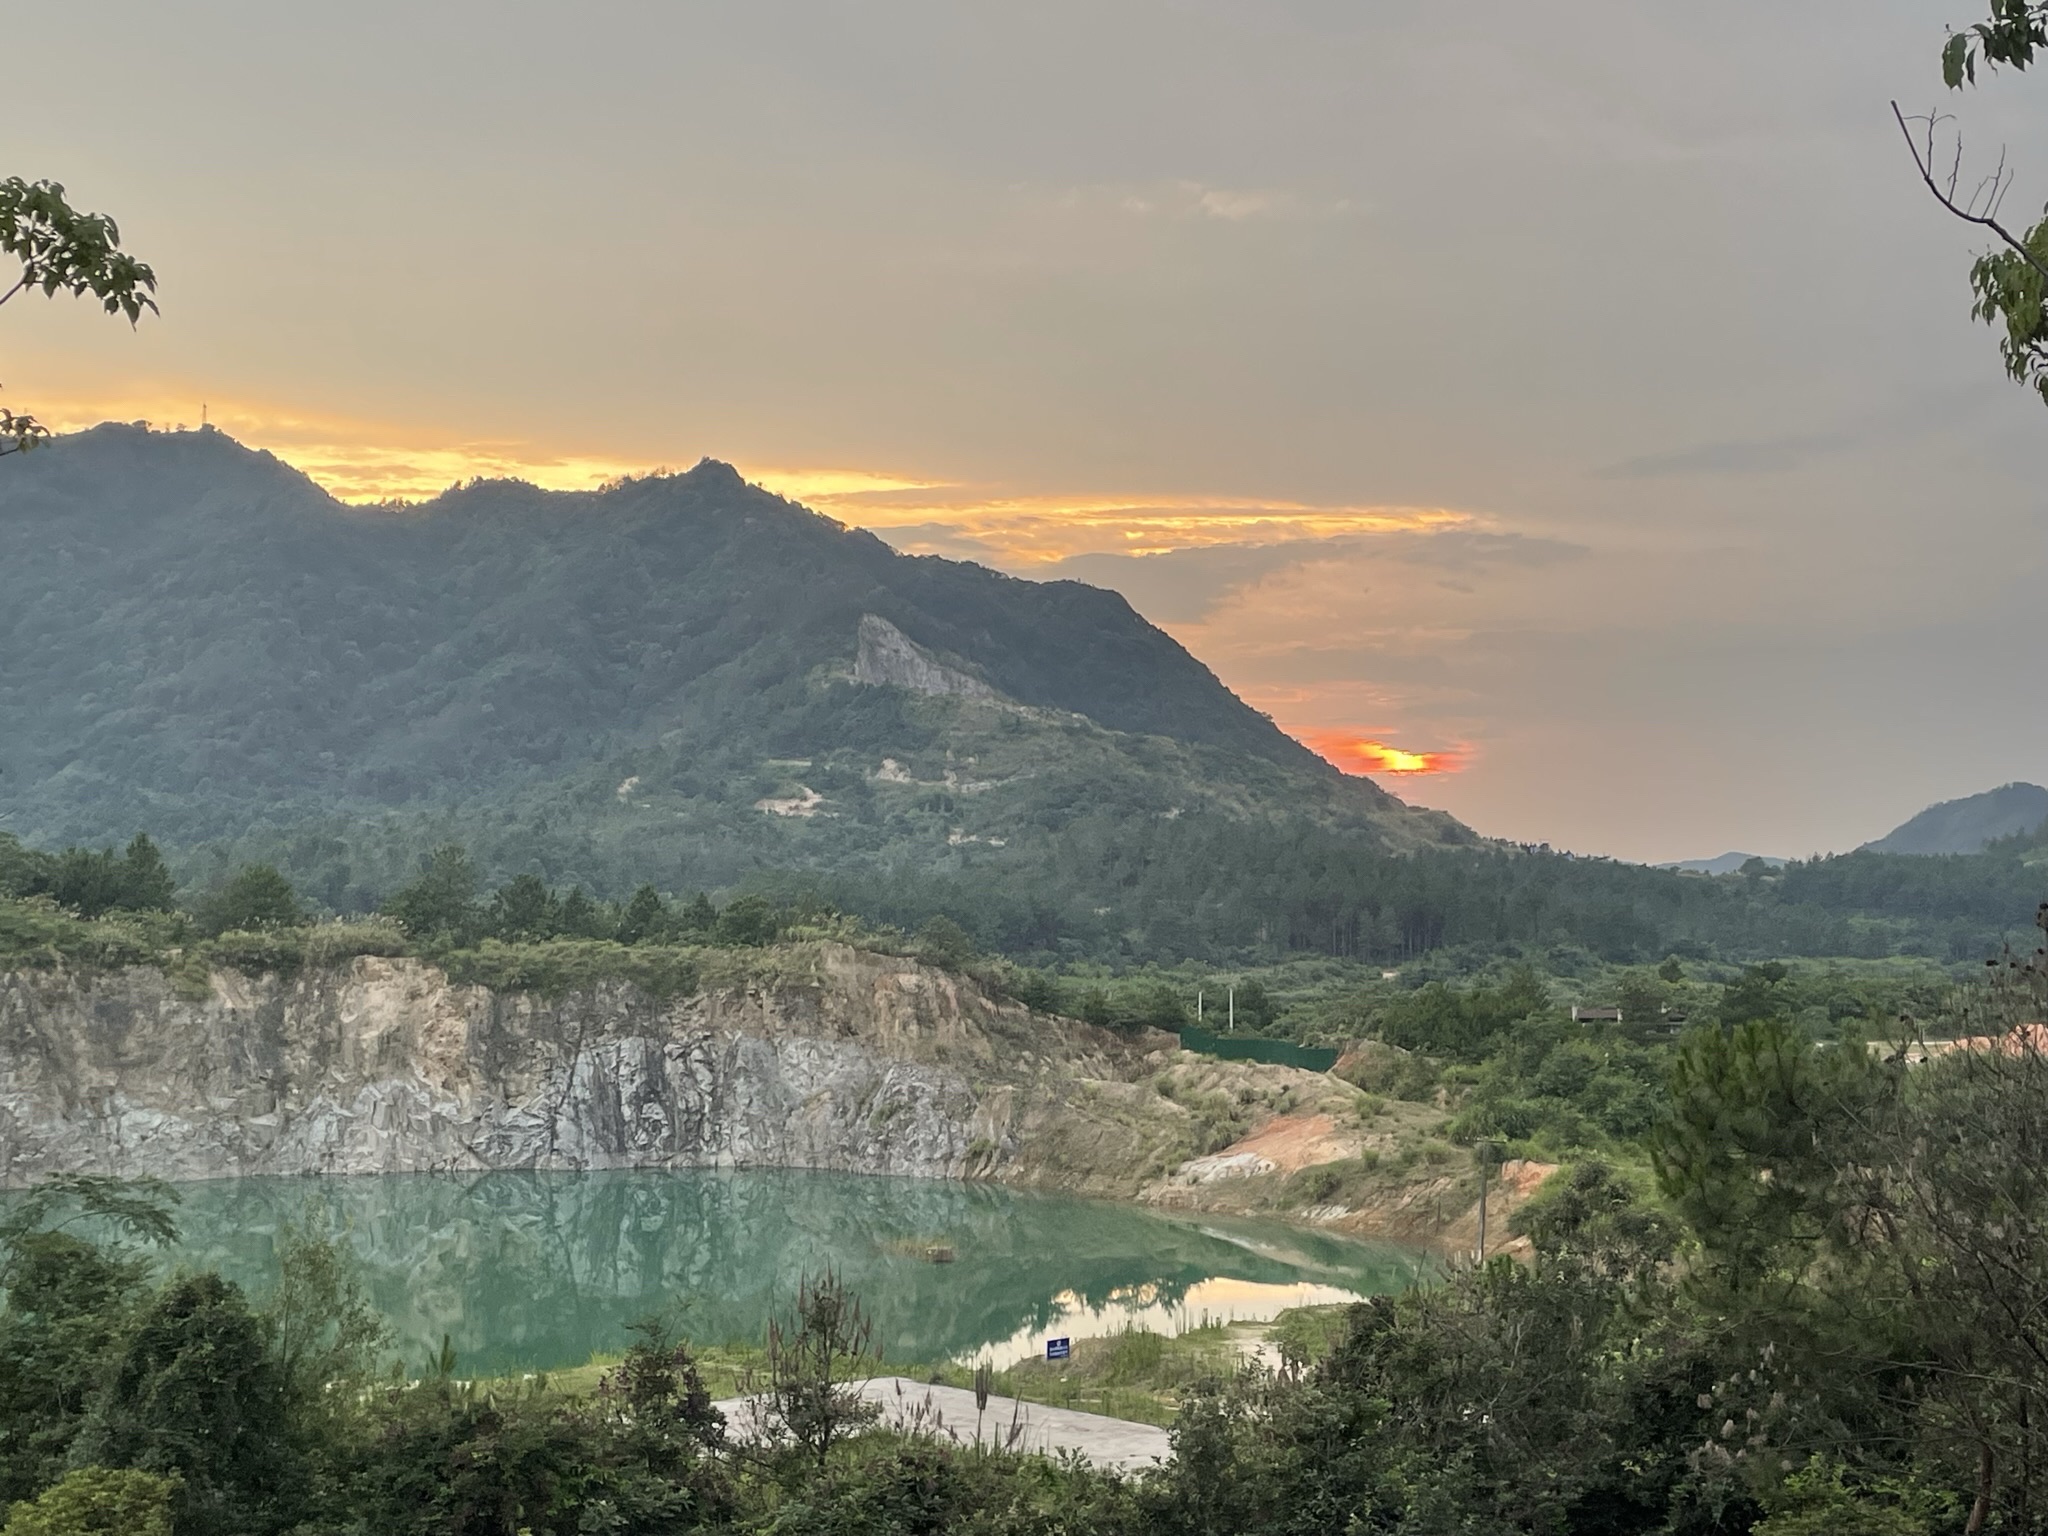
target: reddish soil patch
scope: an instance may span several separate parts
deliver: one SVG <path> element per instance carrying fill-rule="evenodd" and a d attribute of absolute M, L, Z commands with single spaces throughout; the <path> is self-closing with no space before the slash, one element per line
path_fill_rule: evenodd
<path fill-rule="evenodd" d="M 1215 1156 L 1224 1157 L 1247 1152 L 1271 1162 L 1279 1172 L 1288 1173 L 1358 1155 L 1359 1145 L 1356 1136 L 1340 1132 L 1330 1114 L 1319 1113 L 1275 1116 Z"/>

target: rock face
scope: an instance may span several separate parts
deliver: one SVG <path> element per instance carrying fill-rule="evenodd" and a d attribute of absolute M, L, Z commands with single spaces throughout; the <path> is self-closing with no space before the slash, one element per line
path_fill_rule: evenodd
<path fill-rule="evenodd" d="M 873 614 L 864 614 L 858 626 L 854 680 L 872 686 L 892 685 L 925 695 L 985 699 L 996 698 L 994 690 L 981 680 L 938 662 L 893 624 Z"/>
<path fill-rule="evenodd" d="M 182 998 L 162 972 L 139 968 L 107 973 L 25 972 L 0 977 L 0 1187 L 20 1186 L 58 1169 L 185 1179 L 247 1174 L 354 1173 L 505 1168 L 790 1167 L 926 1176 L 1036 1179 L 1026 1148 L 1037 1130 L 1062 1119 L 1077 1087 L 1133 1076 L 1140 1047 L 1103 1032 L 990 999 L 970 982 L 905 961 L 826 944 L 763 952 L 753 966 L 688 997 L 662 1003 L 621 982 L 553 1001 L 455 984 L 423 961 L 367 958 L 289 980 L 216 972 L 205 999 Z"/>

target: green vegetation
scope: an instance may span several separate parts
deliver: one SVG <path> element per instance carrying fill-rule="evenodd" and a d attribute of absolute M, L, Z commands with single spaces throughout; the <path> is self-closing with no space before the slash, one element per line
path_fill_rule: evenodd
<path fill-rule="evenodd" d="M 1817 956 L 1982 960 L 2033 902 L 2044 848 L 2023 838 L 1958 858 L 1853 854 L 1712 879 L 1496 844 L 1327 768 L 1279 733 L 1114 595 L 1064 583 L 1030 584 L 944 561 L 913 560 L 742 484 L 721 465 L 572 496 L 480 483 L 409 510 L 348 511 L 278 464 L 213 434 L 105 428 L 14 463 L 0 482 L 0 607 L 13 666 L 0 705 L 0 767 L 12 829 L 29 845 L 97 844 L 149 827 L 190 897 L 213 932 L 261 930 L 289 919 L 231 883 L 250 866 L 278 871 L 309 914 L 363 915 L 419 881 L 421 850 L 459 844 L 481 891 L 516 880 L 625 907 L 646 891 L 683 903 L 696 892 L 838 911 L 909 934 L 945 917 L 951 944 L 1062 974 L 1195 964 L 1252 971 L 1309 956 L 1404 969 L 1449 952 L 1469 969 L 1515 956 L 1556 975 L 1574 953 L 1608 965 Z M 886 618 L 939 665 L 1001 694 L 930 696 L 853 677 L 865 614 Z M 82 869 L 52 899 L 97 916 Z M 540 914 L 574 931 L 589 916 Z"/>
<path fill-rule="evenodd" d="M 1665 1065 L 1643 1135 L 1602 1130 L 1630 1163 L 1583 1152 L 1512 1220 L 1529 1257 L 1452 1267 L 1394 1298 L 1288 1314 L 1260 1333 L 1273 1365 L 1247 1359 L 1252 1329 L 1208 1325 L 1171 1339 L 1136 1329 L 983 1379 L 995 1392 L 1170 1423 L 1176 1459 L 1138 1480 L 876 1429 L 844 1387 L 871 1357 L 859 1302 L 828 1275 L 808 1284 L 761 1350 L 697 1351 L 663 1324 L 644 1325 L 618 1359 L 549 1381 L 466 1382 L 447 1347 L 410 1381 L 386 1375 L 385 1344 L 341 1249 L 317 1231 L 286 1234 L 280 1284 L 251 1298 L 209 1273 L 156 1276 L 142 1253 L 175 1219 L 168 1189 L 60 1179 L 8 1205 L 0 1234 L 0 1497 L 15 1501 L 7 1530 L 165 1529 L 179 1536 L 243 1533 L 974 1531 L 1276 1536 L 1363 1531 L 1765 1536 L 1826 1532 L 2040 1531 L 2048 1385 L 2041 1320 L 2048 1308 L 2048 1060 L 2033 1022 L 2048 1013 L 2048 971 L 2017 961 L 1951 1001 L 1954 1031 L 2010 1042 L 1912 1065 L 1799 1027 L 1791 973 L 1742 975 L 1720 992 L 1728 1017 L 1652 1047 Z M 1417 1007 L 1416 1037 L 1498 1064 L 1530 1022 L 1471 1030 L 1530 994 L 1512 978 L 1483 997 Z M 737 1442 L 709 1409 L 714 1392 L 751 1384 L 777 1401 L 767 1444 Z M 972 1386 L 965 1363 L 933 1374 Z"/>
<path fill-rule="evenodd" d="M 2004 332 L 1999 345 L 2009 377 L 2048 400 L 2048 246 L 2048 216 L 2031 228 L 2015 231 L 2002 222 L 2002 205 L 2011 180 L 2003 153 L 1986 183 L 1963 190 L 1961 144 L 1955 147 L 1952 168 L 1943 166 L 1935 142 L 1942 121 L 1934 116 L 1899 118 L 1927 186 L 1950 212 L 1994 236 L 2002 247 L 1980 257 L 1971 270 L 1972 316 Z M 2000 68 L 2027 71 L 2048 46 L 2048 6 L 2037 0 L 1990 0 L 1987 20 L 1952 31 L 1941 55 L 1944 81 L 1951 90 L 1978 84 L 1980 65 L 1987 77 Z"/>
<path fill-rule="evenodd" d="M 157 312 L 153 269 L 121 250 L 118 226 L 110 216 L 79 212 L 69 202 L 62 184 L 11 177 L 0 181 L 0 254 L 20 262 L 18 278 L 0 291 L 0 306 L 22 293 L 91 295 L 108 315 L 123 315 L 133 326 L 144 311 Z M 23 452 L 48 440 L 50 432 L 32 416 L 0 408 L 0 455 Z"/>
<path fill-rule="evenodd" d="M 1182 1396 L 1201 1385 L 1237 1375 L 1242 1349 L 1264 1333 L 1263 1329 L 1206 1322 L 1171 1336 L 1129 1327 L 1105 1338 L 1073 1340 L 1073 1354 L 1067 1361 L 1027 1360 L 989 1376 L 995 1395 L 1158 1425 L 1172 1425 Z M 935 1379 L 954 1386 L 972 1387 L 973 1373 L 970 1367 L 949 1363 L 930 1372 Z"/>
<path fill-rule="evenodd" d="M 324 906 L 341 911 L 405 879 L 418 847 L 461 839 L 499 881 L 523 870 L 624 896 L 637 885 L 720 888 L 760 862 L 795 869 L 909 861 L 931 868 L 989 851 L 980 805 L 1046 829 L 1089 811 L 1166 813 L 1174 804 L 1256 806 L 1286 794 L 1331 801 L 1353 819 L 1451 826 L 1446 817 L 1408 815 L 1370 784 L 1346 781 L 1253 711 L 1116 594 L 1070 582 L 1026 583 L 960 562 L 912 558 L 753 487 L 719 463 L 568 495 L 510 482 L 473 483 L 420 506 L 369 513 L 340 506 L 297 473 L 212 431 L 167 434 L 107 425 L 22 460 L 0 484 L 0 607 L 15 668 L 0 707 L 0 762 L 18 832 L 37 841 L 93 840 L 113 825 L 151 825 L 180 850 L 227 840 L 226 863 L 274 863 Z M 927 660 L 1002 696 L 940 698 L 854 681 L 858 636 L 868 615 L 895 627 Z M 773 815 L 756 802 L 817 794 L 817 814 Z"/>

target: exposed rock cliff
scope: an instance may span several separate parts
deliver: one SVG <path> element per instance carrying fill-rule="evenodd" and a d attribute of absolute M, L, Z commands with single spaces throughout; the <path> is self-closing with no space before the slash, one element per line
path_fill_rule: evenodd
<path fill-rule="evenodd" d="M 858 682 L 874 686 L 890 685 L 927 695 L 985 699 L 996 698 L 995 691 L 982 681 L 936 660 L 890 622 L 873 614 L 864 614 L 857 629 L 857 650 L 853 676 Z"/>
<path fill-rule="evenodd" d="M 661 1003 L 622 983 L 552 1001 L 457 984 L 422 961 L 367 958 L 288 980 L 217 973 L 204 1000 L 186 999 L 156 970 L 22 972 L 0 978 L 0 1186 L 25 1184 L 55 1169 L 190 1179 L 234 1174 L 652 1166 L 773 1166 L 1050 1183 L 1031 1145 L 1047 1125 L 1086 1113 L 1083 1101 L 1140 1073 L 1146 1045 L 989 998 L 971 983 L 924 966 L 827 944 L 763 952 L 691 996 Z M 1108 1145 L 1104 1192 L 1125 1180 L 1131 1148 Z"/>
<path fill-rule="evenodd" d="M 1446 1144 L 1411 1168 L 1444 1113 L 1370 1099 L 1331 1076 L 1175 1054 L 1170 1035 L 1123 1036 L 990 997 L 971 981 L 909 961 L 816 942 L 761 951 L 709 951 L 702 989 L 666 1002 L 622 981 L 552 999 L 456 983 L 424 961 L 365 957 L 288 979 L 215 972 L 205 997 L 190 997 L 159 969 L 31 970 L 0 976 L 0 1188 L 23 1186 L 58 1170 L 191 1180 L 229 1175 L 653 1167 L 779 1167 L 1001 1182 L 1174 1207 L 1287 1217 L 1362 1235 L 1469 1246 L 1476 1188 L 1467 1159 Z M 1327 1165 L 1331 1174 L 1309 1187 L 1297 1175 Z"/>

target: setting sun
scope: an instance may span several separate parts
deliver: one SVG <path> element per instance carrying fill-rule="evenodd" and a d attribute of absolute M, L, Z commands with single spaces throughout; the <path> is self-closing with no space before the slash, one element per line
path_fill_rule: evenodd
<path fill-rule="evenodd" d="M 1461 749 L 1414 752 L 1373 739 L 1356 737 L 1347 733 L 1323 732 L 1303 737 L 1305 744 L 1323 758 L 1347 773 L 1374 775 L 1423 775 L 1456 772 L 1464 766 L 1465 752 Z"/>

